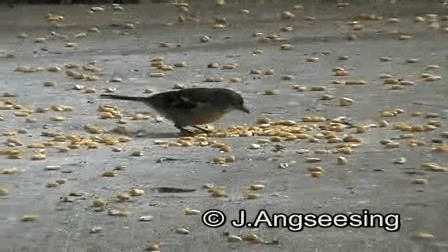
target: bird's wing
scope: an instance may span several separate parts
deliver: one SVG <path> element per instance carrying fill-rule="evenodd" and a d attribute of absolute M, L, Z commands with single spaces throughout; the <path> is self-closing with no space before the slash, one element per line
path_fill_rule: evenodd
<path fill-rule="evenodd" d="M 188 109 L 188 110 L 197 108 L 202 106 L 202 105 L 210 103 L 210 97 L 207 95 L 198 94 L 197 92 L 191 92 L 186 90 L 184 90 L 188 92 L 183 92 L 183 90 L 179 90 L 181 91 L 174 92 L 170 95 L 169 95 L 167 100 L 168 104 L 169 107 L 179 109 Z"/>

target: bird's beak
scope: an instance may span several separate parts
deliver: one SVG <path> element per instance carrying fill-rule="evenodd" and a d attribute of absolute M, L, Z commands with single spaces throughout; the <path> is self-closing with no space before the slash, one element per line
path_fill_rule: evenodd
<path fill-rule="evenodd" d="M 244 105 L 239 109 L 242 111 L 248 114 L 250 114 L 250 110 L 245 106 Z"/>

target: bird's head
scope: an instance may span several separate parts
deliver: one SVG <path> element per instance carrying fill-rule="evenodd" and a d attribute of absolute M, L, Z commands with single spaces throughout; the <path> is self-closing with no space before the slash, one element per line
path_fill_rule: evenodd
<path fill-rule="evenodd" d="M 230 109 L 239 110 L 249 114 L 250 112 L 250 110 L 245 106 L 243 97 L 239 94 L 235 92 L 231 91 L 233 92 L 229 93 L 228 101 L 229 107 Z"/>

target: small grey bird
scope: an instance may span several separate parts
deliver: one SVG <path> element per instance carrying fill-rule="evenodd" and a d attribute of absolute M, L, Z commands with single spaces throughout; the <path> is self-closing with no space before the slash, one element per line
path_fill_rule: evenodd
<path fill-rule="evenodd" d="M 179 129 L 188 131 L 183 127 L 192 126 L 202 130 L 198 125 L 210 123 L 219 119 L 229 112 L 235 110 L 239 110 L 246 113 L 250 113 L 249 109 L 244 105 L 244 101 L 241 95 L 231 90 L 223 88 L 188 88 L 184 89 L 159 93 L 148 97 L 138 97 L 117 95 L 105 94 L 99 96 L 103 98 L 137 101 L 143 102 L 147 105 L 153 108 L 162 115 L 173 122 L 175 127 Z"/>

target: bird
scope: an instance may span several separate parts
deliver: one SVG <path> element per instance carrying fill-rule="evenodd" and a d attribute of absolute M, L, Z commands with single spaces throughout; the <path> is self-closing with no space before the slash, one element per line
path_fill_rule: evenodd
<path fill-rule="evenodd" d="M 245 106 L 243 97 L 238 93 L 232 90 L 224 88 L 186 88 L 178 90 L 169 91 L 158 93 L 147 97 L 135 96 L 129 96 L 109 94 L 101 94 L 100 98 L 134 101 L 142 102 L 156 110 L 160 114 L 169 120 L 173 122 L 175 127 L 180 130 L 192 133 L 192 132 L 184 128 L 188 126 L 194 127 L 203 131 L 208 131 L 203 128 L 198 126 L 216 121 L 231 111 L 238 110 L 249 114 L 250 110 Z"/>

